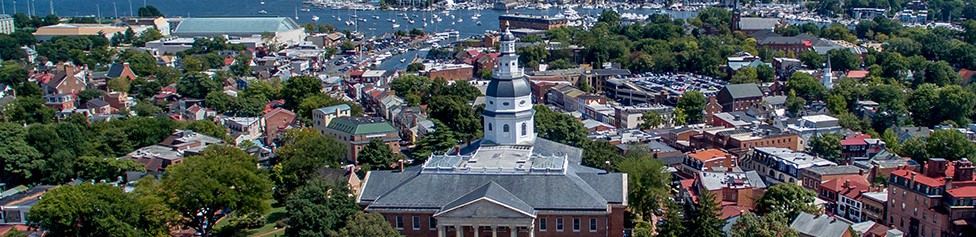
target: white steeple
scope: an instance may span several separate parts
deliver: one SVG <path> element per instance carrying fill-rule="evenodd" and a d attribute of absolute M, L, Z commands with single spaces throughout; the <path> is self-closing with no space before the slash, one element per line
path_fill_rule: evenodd
<path fill-rule="evenodd" d="M 831 68 L 831 63 L 829 53 L 827 56 L 827 60 L 824 70 L 823 68 L 823 73 L 821 81 L 824 86 L 829 89 L 832 88 L 833 84 L 833 76 Z"/>
<path fill-rule="evenodd" d="M 490 144 L 513 145 L 532 145 L 536 136 L 534 130 L 534 112 L 531 99 L 532 95 L 530 86 L 518 64 L 518 56 L 515 51 L 515 37 L 508 29 L 506 21 L 506 28 L 501 37 L 500 44 L 501 48 L 497 66 L 494 71 L 493 79 L 489 83 L 486 93 L 486 106 L 483 113 L 484 119 L 484 142 Z"/>

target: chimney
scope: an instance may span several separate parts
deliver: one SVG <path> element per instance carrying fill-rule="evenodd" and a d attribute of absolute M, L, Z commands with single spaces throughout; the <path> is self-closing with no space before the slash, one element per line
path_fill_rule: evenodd
<path fill-rule="evenodd" d="M 846 188 L 850 188 L 850 180 L 848 179 L 847 181 L 846 179 L 843 185 L 843 188 L 848 189 Z"/>
<path fill-rule="evenodd" d="M 911 174 L 911 183 L 909 184 L 909 188 L 910 187 L 915 184 L 916 177 L 917 173 L 913 172 Z"/>
<path fill-rule="evenodd" d="M 863 169 L 859 169 L 859 175 L 862 176 L 864 175 L 864 170 Z"/>
<path fill-rule="evenodd" d="M 954 180 L 965 181 L 969 181 L 973 180 L 974 174 L 974 170 L 976 167 L 973 163 L 969 161 L 964 158 L 963 160 L 955 162 L 954 167 L 955 165 L 955 172 L 953 178 Z"/>
<path fill-rule="evenodd" d="M 605 167 L 605 172 L 609 174 L 611 171 L 612 170 L 611 163 L 608 159 L 604 164 L 605 165 L 604 169 Z"/>
<path fill-rule="evenodd" d="M 398 168 L 400 172 L 403 172 L 404 168 L 404 161 L 402 159 L 397 161 L 398 165 Z"/>
<path fill-rule="evenodd" d="M 945 177 L 945 179 L 944 190 L 947 191 L 952 188 L 952 183 L 953 177 Z"/>

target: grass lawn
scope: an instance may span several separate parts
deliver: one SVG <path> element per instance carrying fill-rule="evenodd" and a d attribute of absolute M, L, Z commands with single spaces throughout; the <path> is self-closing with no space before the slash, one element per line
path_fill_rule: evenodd
<path fill-rule="evenodd" d="M 256 236 L 275 231 L 275 222 L 283 219 L 287 217 L 285 207 L 281 206 L 282 207 L 274 207 L 264 214 L 265 224 L 261 227 L 253 229 L 236 229 L 230 226 L 229 227 L 230 217 L 224 218 L 217 222 L 214 228 L 216 233 L 220 236 L 232 236 L 236 237 L 239 236 L 243 237 L 248 236 Z M 283 233 L 279 233 L 278 236 L 283 236 Z M 274 234 L 269 236 L 275 236 Z"/>

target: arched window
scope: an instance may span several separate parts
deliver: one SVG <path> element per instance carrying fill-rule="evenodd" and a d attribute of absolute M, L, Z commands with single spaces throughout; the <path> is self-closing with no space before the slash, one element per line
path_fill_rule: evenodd
<path fill-rule="evenodd" d="M 491 131 L 492 131 L 492 127 L 493 129 L 492 124 L 493 123 L 488 123 L 488 130 Z"/>
<path fill-rule="evenodd" d="M 505 133 L 509 132 L 509 126 L 510 125 L 507 124 L 503 125 L 503 132 L 507 132 Z"/>
<path fill-rule="evenodd" d="M 527 123 L 522 123 L 521 130 L 521 134 L 522 136 L 526 136 L 527 134 Z"/>

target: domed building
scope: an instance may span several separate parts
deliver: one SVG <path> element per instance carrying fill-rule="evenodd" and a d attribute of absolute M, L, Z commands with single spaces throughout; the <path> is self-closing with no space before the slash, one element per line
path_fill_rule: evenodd
<path fill-rule="evenodd" d="M 424 164 L 393 171 L 371 171 L 366 175 L 362 191 L 356 202 L 370 212 L 381 213 L 402 234 L 408 236 L 454 237 L 471 236 L 623 236 L 623 214 L 627 204 L 627 174 L 610 172 L 581 165 L 582 149 L 536 137 L 530 85 L 518 63 L 518 56 L 515 51 L 516 37 L 506 28 L 501 37 L 501 54 L 486 92 L 486 106 L 483 115 L 485 136 L 471 145 L 448 154 L 432 154 Z"/>

